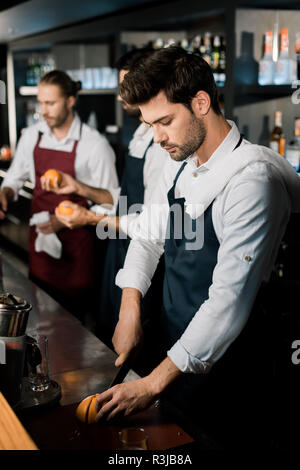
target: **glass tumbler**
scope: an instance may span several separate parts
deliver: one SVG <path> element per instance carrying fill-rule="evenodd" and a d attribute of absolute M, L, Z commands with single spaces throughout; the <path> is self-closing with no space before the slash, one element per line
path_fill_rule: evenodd
<path fill-rule="evenodd" d="M 148 450 L 148 436 L 146 432 L 143 428 L 137 428 L 131 427 L 133 428 L 128 428 L 122 429 L 119 433 L 119 437 L 121 444 L 121 450 Z"/>
<path fill-rule="evenodd" d="M 30 332 L 30 335 L 27 339 L 27 356 L 28 378 L 28 385 L 30 390 L 34 392 L 42 392 L 48 389 L 51 383 L 49 375 L 49 365 L 48 344 L 48 340 L 47 336 L 36 332 Z"/>

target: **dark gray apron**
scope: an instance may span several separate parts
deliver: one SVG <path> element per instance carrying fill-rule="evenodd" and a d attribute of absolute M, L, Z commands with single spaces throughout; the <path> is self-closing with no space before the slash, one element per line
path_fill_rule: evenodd
<path fill-rule="evenodd" d="M 262 333 L 262 317 L 260 307 L 260 296 L 258 296 L 246 327 L 221 358 L 212 368 L 210 372 L 205 374 L 186 374 L 170 388 L 166 395 L 168 401 L 177 407 L 188 421 L 214 432 L 224 428 L 229 431 L 231 424 L 240 433 L 237 427 L 233 423 L 239 422 L 239 418 L 246 416 L 246 407 L 252 408 L 249 396 L 255 405 L 261 396 L 258 392 L 263 386 L 264 380 L 264 373 L 260 366 L 266 358 L 261 356 L 262 352 L 261 346 L 264 341 Z M 192 241 L 184 236 L 184 223 L 189 222 L 195 233 L 196 223 L 184 210 L 185 198 L 175 198 L 175 186 L 186 164 L 184 162 L 175 178 L 174 183 L 168 194 L 170 208 L 176 203 L 182 208 L 182 238 L 176 240 L 174 222 L 174 213 L 170 211 L 168 226 L 170 236 L 165 242 L 165 273 L 163 293 L 163 309 L 160 326 L 160 339 L 154 340 L 163 346 L 163 356 L 181 336 L 199 308 L 209 297 L 208 291 L 212 283 L 212 275 L 217 262 L 219 243 L 214 230 L 212 219 L 212 203 L 206 210 L 204 214 L 204 244 L 201 250 L 186 250 L 186 243 Z M 242 140 L 241 136 L 233 151 L 241 144 Z M 254 416 L 251 410 L 250 416 Z"/>

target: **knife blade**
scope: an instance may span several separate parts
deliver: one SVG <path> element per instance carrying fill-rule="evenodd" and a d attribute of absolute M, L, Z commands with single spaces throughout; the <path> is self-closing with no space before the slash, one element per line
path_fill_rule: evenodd
<path fill-rule="evenodd" d="M 111 382 L 108 388 L 108 389 L 113 387 L 115 385 L 122 383 L 127 374 L 132 367 L 134 363 L 137 356 L 137 352 L 134 352 L 128 357 L 120 367 L 117 372 L 117 373 Z"/>

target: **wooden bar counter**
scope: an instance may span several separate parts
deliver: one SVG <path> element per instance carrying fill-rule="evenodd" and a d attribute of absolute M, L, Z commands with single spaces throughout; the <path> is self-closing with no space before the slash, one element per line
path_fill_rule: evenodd
<path fill-rule="evenodd" d="M 114 365 L 116 354 L 112 351 L 89 331 L 83 327 L 77 319 L 67 312 L 48 295 L 29 280 L 9 263 L 3 256 L 2 261 L 2 273 L 4 290 L 24 298 L 31 303 L 33 307 L 29 317 L 27 332 L 32 328 L 36 328 L 48 337 L 49 347 L 50 377 L 60 385 L 62 390 L 62 397 L 59 403 L 53 406 L 18 412 L 16 412 L 22 424 L 36 445 L 40 450 L 115 450 L 120 449 L 120 442 L 118 436 L 120 429 L 128 427 L 143 427 L 149 435 L 148 450 L 161 450 L 174 448 L 192 443 L 194 439 L 175 423 L 172 417 L 159 407 L 154 405 L 145 411 L 110 424 L 106 423 L 86 424 L 79 422 L 75 416 L 75 411 L 78 403 L 86 396 L 104 391 L 118 371 Z M 125 380 L 133 380 L 138 376 L 131 370 Z"/>

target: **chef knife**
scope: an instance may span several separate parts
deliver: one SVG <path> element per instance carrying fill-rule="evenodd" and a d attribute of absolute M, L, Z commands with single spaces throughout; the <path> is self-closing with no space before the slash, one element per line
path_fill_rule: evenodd
<path fill-rule="evenodd" d="M 115 385 L 122 383 L 127 374 L 132 367 L 134 362 L 135 362 L 137 355 L 137 351 L 136 351 L 130 355 L 124 362 L 120 367 L 116 375 L 113 379 L 108 388 L 110 388 L 114 386 Z"/>

